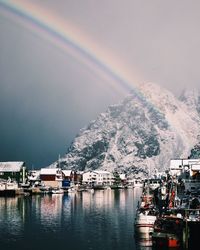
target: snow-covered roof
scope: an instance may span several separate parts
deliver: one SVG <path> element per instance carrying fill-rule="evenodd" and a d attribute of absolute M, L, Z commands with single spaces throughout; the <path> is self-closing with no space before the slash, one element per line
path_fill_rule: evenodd
<path fill-rule="evenodd" d="M 101 170 L 94 170 L 96 171 L 91 171 L 98 174 L 112 174 L 110 172 Z"/>
<path fill-rule="evenodd" d="M 71 176 L 72 170 L 62 170 L 63 174 L 66 176 Z"/>
<path fill-rule="evenodd" d="M 126 179 L 126 175 L 125 174 L 121 174 L 119 175 L 121 180 L 125 180 Z"/>
<path fill-rule="evenodd" d="M 0 162 L 0 172 L 19 172 L 24 164 L 26 163 L 22 162 Z"/>
<path fill-rule="evenodd" d="M 56 168 L 41 168 L 41 173 L 39 174 L 44 175 L 56 175 L 57 173 L 60 169 Z"/>

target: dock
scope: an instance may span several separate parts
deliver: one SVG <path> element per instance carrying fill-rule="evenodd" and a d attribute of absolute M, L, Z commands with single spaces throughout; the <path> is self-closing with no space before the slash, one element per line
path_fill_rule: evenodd
<path fill-rule="evenodd" d="M 192 249 L 197 246 L 199 241 L 200 219 L 200 197 L 198 192 L 186 192 L 182 182 L 184 180 L 168 174 L 168 176 L 160 179 L 160 184 L 156 187 L 152 185 L 153 179 L 146 179 L 140 202 L 138 206 L 134 226 L 135 224 L 135 231 L 136 241 L 139 245 L 142 242 L 148 242 L 148 246 L 150 246 L 154 249 L 164 248 L 165 249 Z M 147 199 L 147 195 L 152 199 Z M 146 233 L 144 235 L 144 227 Z"/>

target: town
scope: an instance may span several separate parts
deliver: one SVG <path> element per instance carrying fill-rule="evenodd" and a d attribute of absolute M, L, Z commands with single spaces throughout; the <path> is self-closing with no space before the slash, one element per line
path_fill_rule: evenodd
<path fill-rule="evenodd" d="M 99 170 L 82 171 L 64 170 L 60 168 L 42 168 L 39 170 L 28 170 L 24 162 L 0 162 L 0 196 L 8 196 L 12 195 L 23 194 L 28 195 L 28 194 L 51 193 L 59 193 L 79 191 L 88 190 L 98 189 L 117 188 L 125 188 L 139 186 L 143 186 L 143 182 L 141 178 L 135 178 L 121 174 L 117 172 L 111 172 Z"/>

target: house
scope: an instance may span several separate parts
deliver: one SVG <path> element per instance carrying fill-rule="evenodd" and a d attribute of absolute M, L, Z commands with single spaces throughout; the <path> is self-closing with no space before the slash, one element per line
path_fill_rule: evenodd
<path fill-rule="evenodd" d="M 83 173 L 82 178 L 82 182 L 83 184 L 94 185 L 92 186 L 99 185 L 111 185 L 113 180 L 113 176 L 110 172 L 106 171 L 96 170 L 94 171 L 90 171 Z"/>
<path fill-rule="evenodd" d="M 62 170 L 63 176 L 62 187 L 65 188 L 71 187 L 70 186 L 72 182 L 74 177 L 73 172 L 72 170 Z"/>
<path fill-rule="evenodd" d="M 73 179 L 74 175 L 72 170 L 62 170 L 64 180 L 67 180 L 71 182 Z"/>
<path fill-rule="evenodd" d="M 170 160 L 170 175 L 175 176 L 180 176 L 182 174 L 183 168 L 183 163 L 182 159 L 172 159 L 174 160 Z"/>
<path fill-rule="evenodd" d="M 27 172 L 25 164 L 26 163 L 21 161 L 17 162 L 13 161 L 14 162 L 0 162 L 0 179 L 8 180 L 9 179 L 18 183 L 25 183 L 26 181 L 27 176 Z"/>
<path fill-rule="evenodd" d="M 61 169 L 59 168 L 41 168 L 40 175 L 41 183 L 45 185 L 45 186 L 49 186 L 53 188 L 57 187 L 61 187 L 62 185 L 63 177 L 64 177 Z"/>

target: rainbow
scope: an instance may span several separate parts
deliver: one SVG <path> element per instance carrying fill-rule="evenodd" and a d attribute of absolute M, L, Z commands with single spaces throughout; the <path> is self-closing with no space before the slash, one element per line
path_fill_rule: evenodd
<path fill-rule="evenodd" d="M 125 68 L 124 70 L 122 65 L 117 64 L 117 60 L 107 51 L 102 51 L 94 42 L 90 40 L 79 30 L 69 23 L 69 21 L 63 20 L 47 11 L 34 5 L 27 1 L 20 0 L 16 1 L 6 0 L 0 0 L 0 8 L 6 13 L 11 14 L 14 18 L 18 18 L 17 22 L 23 22 L 24 25 L 28 26 L 29 30 L 33 31 L 40 34 L 42 36 L 46 36 L 46 39 L 48 39 L 57 47 L 64 50 L 86 64 L 91 68 L 95 70 L 99 75 L 103 74 L 104 76 L 108 78 L 108 82 L 114 86 L 119 87 L 121 91 L 129 92 L 132 90 L 139 93 L 132 82 L 132 76 L 126 79 L 128 74 Z"/>
<path fill-rule="evenodd" d="M 70 23 L 69 21 L 63 20 L 48 11 L 38 7 L 26 0 L 19 0 L 15 1 L 9 0 L 0 0 L 0 9 L 6 13 L 11 14 L 11 18 L 18 18 L 17 21 L 23 23 L 30 31 L 35 32 L 41 36 L 45 36 L 45 38 L 50 40 L 54 46 L 76 57 L 79 61 L 83 62 L 96 72 L 97 72 L 99 77 L 103 77 L 108 81 L 103 81 L 104 84 L 109 83 L 110 87 L 117 92 L 125 94 L 125 95 L 130 94 L 130 90 L 133 93 L 151 109 L 155 110 L 159 113 L 161 112 L 140 92 L 132 82 L 133 77 L 123 68 L 123 65 L 118 64 L 118 60 L 111 55 L 108 51 L 103 51 L 95 45 L 97 44 L 90 40 Z"/>

